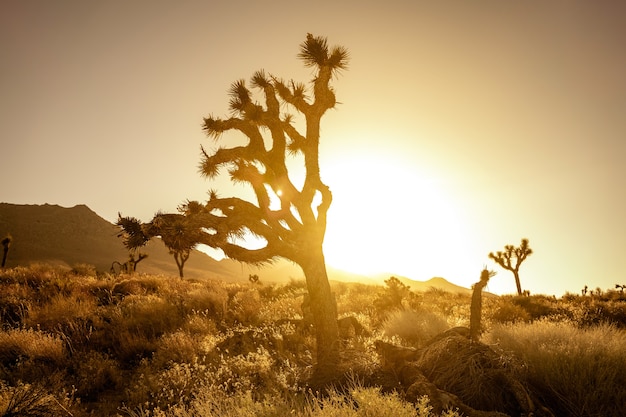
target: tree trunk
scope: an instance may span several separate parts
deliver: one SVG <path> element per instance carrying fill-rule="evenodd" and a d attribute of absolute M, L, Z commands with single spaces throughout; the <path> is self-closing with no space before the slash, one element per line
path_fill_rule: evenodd
<path fill-rule="evenodd" d="M 174 252 L 173 255 L 174 258 L 179 272 L 179 277 L 184 280 L 184 271 L 183 273 L 184 266 L 186 262 L 190 255 L 186 255 L 183 253 Z"/>
<path fill-rule="evenodd" d="M 1 266 L 3 268 L 5 267 L 8 253 L 9 250 L 8 247 L 5 246 L 3 250 L 3 254 Z"/>
<path fill-rule="evenodd" d="M 313 253 L 309 253 L 305 262 L 300 264 L 305 275 L 315 330 L 317 349 L 316 357 L 317 361 L 312 382 L 316 385 L 324 385 L 331 381 L 338 375 L 339 359 L 339 345 L 336 302 L 330 288 L 323 254 L 321 249 Z"/>
<path fill-rule="evenodd" d="M 513 270 L 513 272 L 516 284 L 518 295 L 523 295 L 521 285 L 519 276 L 519 272 L 515 270 Z"/>
<path fill-rule="evenodd" d="M 470 336 L 471 340 L 475 341 L 479 341 L 481 332 L 482 299 L 482 292 L 483 288 L 487 285 L 487 281 L 482 280 L 474 284 L 470 310 Z"/>

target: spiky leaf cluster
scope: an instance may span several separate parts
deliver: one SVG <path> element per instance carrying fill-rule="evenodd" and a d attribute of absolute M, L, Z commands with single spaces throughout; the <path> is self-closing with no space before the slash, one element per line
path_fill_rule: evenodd
<path fill-rule="evenodd" d="M 498 251 L 494 254 L 493 252 L 489 253 L 488 257 L 494 261 L 503 268 L 510 271 L 518 271 L 521 264 L 527 257 L 533 253 L 532 249 L 529 246 L 529 240 L 525 238 L 521 240 L 520 246 L 516 247 L 512 245 L 505 245 L 504 251 Z"/>

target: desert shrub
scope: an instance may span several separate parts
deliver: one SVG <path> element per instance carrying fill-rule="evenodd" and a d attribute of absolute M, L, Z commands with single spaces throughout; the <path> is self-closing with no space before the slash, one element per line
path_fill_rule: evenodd
<path fill-rule="evenodd" d="M 626 384 L 626 362 L 623 355 L 626 350 L 626 333 L 608 325 L 603 325 L 582 329 L 571 323 L 560 323 L 540 321 L 532 324 L 499 325 L 494 327 L 487 337 L 494 343 L 498 343 L 501 348 L 516 353 L 528 366 L 528 381 L 544 402 L 556 415 L 581 416 L 626 415 L 626 393 L 623 389 Z"/>
<path fill-rule="evenodd" d="M 434 313 L 421 309 L 417 311 L 413 310 L 397 310 L 388 315 L 382 326 L 383 333 L 389 337 L 397 336 L 409 343 L 416 346 L 422 346 L 428 341 L 438 334 L 446 330 L 448 325 L 445 319 Z"/>
<path fill-rule="evenodd" d="M 437 314 L 445 318 L 450 327 L 463 326 L 469 326 L 471 298 L 469 294 L 453 293 L 432 287 L 422 294 L 420 308 Z M 485 297 L 483 293 L 483 308 L 486 309 L 491 301 L 489 297 Z"/>
<path fill-rule="evenodd" d="M 126 279 L 117 283 L 113 286 L 112 291 L 113 295 L 120 297 L 125 297 L 131 295 L 139 295 L 144 294 L 144 288 L 138 280 L 134 279 Z"/>
<path fill-rule="evenodd" d="M 47 417 L 70 416 L 74 415 L 71 411 L 74 404 L 73 393 L 61 388 L 58 377 L 51 375 L 46 380 L 46 384 L 29 384 L 20 382 L 13 386 L 9 386 L 0 380 L 0 416 L 15 417 L 21 416 L 28 417 Z"/>
<path fill-rule="evenodd" d="M 237 323 L 245 325 L 255 325 L 260 323 L 259 312 L 263 305 L 258 291 L 254 288 L 250 288 L 236 292 L 229 302 L 229 319 Z"/>
<path fill-rule="evenodd" d="M 286 319 L 292 319 L 297 320 L 302 318 L 302 307 L 303 297 L 299 297 L 287 295 L 281 295 L 281 296 L 268 300 L 262 301 L 258 315 L 258 320 L 263 323 L 267 323 L 274 322 Z"/>
<path fill-rule="evenodd" d="M 306 281 L 304 280 L 300 280 L 290 279 L 288 283 L 283 285 L 278 285 L 274 284 L 257 286 L 260 295 L 263 300 L 272 300 L 285 297 L 296 298 L 307 292 Z"/>
<path fill-rule="evenodd" d="M 92 297 L 86 296 L 77 292 L 73 292 L 68 295 L 58 294 L 49 299 L 46 303 L 31 306 L 28 315 L 23 321 L 24 325 L 30 327 L 36 327 L 43 330 L 61 332 L 67 334 L 84 335 L 84 332 L 89 332 L 90 322 L 96 320 L 97 301 Z"/>
<path fill-rule="evenodd" d="M 143 334 L 151 338 L 158 338 L 163 334 L 177 329 L 184 324 L 186 318 L 177 305 L 173 304 L 167 300 L 157 295 L 149 294 L 151 295 L 135 295 L 126 297 L 119 305 L 121 314 L 118 325 L 137 333 Z"/>
<path fill-rule="evenodd" d="M 13 329 L 0 332 L 0 350 L 1 378 L 8 380 L 22 378 L 29 381 L 41 377 L 54 370 L 65 367 L 67 355 L 64 342 L 57 336 L 51 335 L 44 332 L 30 329 Z"/>
<path fill-rule="evenodd" d="M 354 283 L 346 285 L 345 290 L 337 295 L 337 299 L 338 315 L 347 315 L 364 314 L 370 316 L 374 316 L 374 301 L 377 297 L 381 297 L 381 288 L 377 286 Z"/>
<path fill-rule="evenodd" d="M 191 335 L 196 336 L 200 336 L 209 334 L 213 334 L 217 333 L 217 326 L 215 320 L 208 314 L 204 311 L 194 311 L 188 315 L 185 322 L 182 327 L 182 331 L 183 330 Z"/>
<path fill-rule="evenodd" d="M 503 296 L 498 303 L 492 306 L 491 311 L 486 311 L 484 315 L 489 320 L 492 322 L 501 323 L 526 322 L 530 321 L 531 317 L 527 310 L 520 306 L 511 302 Z"/>
<path fill-rule="evenodd" d="M 157 348 L 157 342 L 155 338 L 148 336 L 143 332 L 137 332 L 126 329 L 115 329 L 117 330 L 109 334 L 107 340 L 100 343 L 103 347 L 107 341 L 109 345 L 107 349 L 120 363 L 120 366 L 124 369 L 131 369 L 139 363 L 142 359 L 151 357 Z"/>
<path fill-rule="evenodd" d="M 115 282 L 109 279 L 97 279 L 99 280 L 94 280 L 87 287 L 85 291 L 95 298 L 95 300 L 98 306 L 108 306 L 114 304 L 115 300 L 113 292 L 113 287 L 115 284 Z"/>
<path fill-rule="evenodd" d="M 186 294 L 183 301 L 185 308 L 191 312 L 202 312 L 207 316 L 213 318 L 217 323 L 224 319 L 227 310 L 228 298 L 228 294 L 226 290 L 220 286 L 216 285 L 211 285 L 193 289 Z"/>
<path fill-rule="evenodd" d="M 71 371 L 73 384 L 76 388 L 76 395 L 84 402 L 90 402 L 97 401 L 100 395 L 108 391 L 117 391 L 122 387 L 124 377 L 119 367 L 119 363 L 108 355 L 100 352 L 89 351 L 77 354 L 72 363 Z"/>
<path fill-rule="evenodd" d="M 0 270 L 0 281 L 6 283 L 15 283 L 27 286 L 33 288 L 38 288 L 47 282 L 54 281 L 65 274 L 66 270 L 61 268 L 45 264 L 33 264 L 27 267 L 20 266 L 13 268 Z"/>
<path fill-rule="evenodd" d="M 82 263 L 77 263 L 79 264 L 74 264 L 69 272 L 74 275 L 80 276 L 83 277 L 95 277 L 96 275 L 96 268 L 94 265 Z"/>
<path fill-rule="evenodd" d="M 533 321 L 552 316 L 558 316 L 560 312 L 557 306 L 555 299 L 541 295 L 534 295 L 530 296 L 503 296 L 504 301 L 520 307 L 525 310 L 528 315 L 530 320 Z"/>
<path fill-rule="evenodd" d="M 622 301 L 603 301 L 596 297 L 577 297 L 569 300 L 565 307 L 567 316 L 581 327 L 595 326 L 599 324 L 611 324 L 621 328 L 626 328 L 626 303 Z"/>
<path fill-rule="evenodd" d="M 27 315 L 34 298 L 33 293 L 28 287 L 15 283 L 4 283 L 0 290 L 0 322 L 3 328 L 12 327 L 18 327 Z"/>
<path fill-rule="evenodd" d="M 214 361 L 206 362 L 197 358 L 190 362 L 179 363 L 173 362 L 157 373 L 153 367 L 145 368 L 131 389 L 130 401 L 134 404 L 149 404 L 150 409 L 164 409 L 175 406 L 185 408 L 189 406 L 194 398 L 198 398 L 202 392 L 210 392 L 225 397 L 241 392 L 251 392 L 256 400 L 281 398 L 287 392 L 298 391 L 299 370 L 287 360 L 279 360 L 263 347 L 259 347 L 256 351 L 234 356 L 221 355 Z"/>
<path fill-rule="evenodd" d="M 192 363 L 198 356 L 200 345 L 199 341 L 188 333 L 182 331 L 178 331 L 173 333 L 165 334 L 158 340 L 152 360 L 152 365 L 158 369 L 165 368 L 168 364 L 175 363 Z"/>
<path fill-rule="evenodd" d="M 373 303 L 377 310 L 383 312 L 402 308 L 403 300 L 408 297 L 411 291 L 409 287 L 401 282 L 397 277 L 391 277 L 385 281 L 385 286 L 384 291 L 375 298 Z"/>

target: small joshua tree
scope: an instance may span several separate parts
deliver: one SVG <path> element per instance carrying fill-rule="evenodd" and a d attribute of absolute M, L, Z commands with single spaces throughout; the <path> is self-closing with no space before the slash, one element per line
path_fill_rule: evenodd
<path fill-rule="evenodd" d="M 522 238 L 520 247 L 515 247 L 512 245 L 506 245 L 503 251 L 499 251 L 494 254 L 493 252 L 489 253 L 488 257 L 494 261 L 503 268 L 512 272 L 514 276 L 516 284 L 518 295 L 523 295 L 519 275 L 519 269 L 521 264 L 527 257 L 533 253 L 532 249 L 529 246 L 529 240 L 526 238 Z"/>
<path fill-rule="evenodd" d="M 496 275 L 496 272 L 490 271 L 484 268 L 481 273 L 479 281 L 473 285 L 473 291 L 470 310 L 470 337 L 472 341 L 478 341 L 480 336 L 481 330 L 482 300 L 482 291 L 487 284 L 490 278 Z"/>
<path fill-rule="evenodd" d="M 8 254 L 10 246 L 12 241 L 12 236 L 8 235 L 1 241 L 3 248 L 3 254 L 1 266 L 3 268 L 5 267 Z"/>
<path fill-rule="evenodd" d="M 175 260 L 179 273 L 180 278 L 184 278 L 184 266 L 189 257 L 191 252 L 196 246 L 201 238 L 201 229 L 199 225 L 193 222 L 191 218 L 182 214 L 171 214 L 157 213 L 154 217 L 151 222 L 143 224 L 137 219 L 133 217 L 123 217 L 119 215 L 117 225 L 124 229 L 120 234 L 124 239 L 125 246 L 130 250 L 135 250 L 145 245 L 148 241 L 154 237 L 159 236 Z"/>

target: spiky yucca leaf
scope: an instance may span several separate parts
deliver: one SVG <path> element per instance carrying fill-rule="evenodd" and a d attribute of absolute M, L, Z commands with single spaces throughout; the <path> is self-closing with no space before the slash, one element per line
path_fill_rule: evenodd
<path fill-rule="evenodd" d="M 348 50 L 345 47 L 339 46 L 334 47 L 328 60 L 328 64 L 332 69 L 337 71 L 341 70 L 345 70 L 348 68 L 349 54 Z"/>
<path fill-rule="evenodd" d="M 201 146 L 202 159 L 199 165 L 198 169 L 200 174 L 205 177 L 211 179 L 216 178 L 220 171 L 221 164 L 213 163 L 213 157 L 207 153 L 205 149 Z"/>
<path fill-rule="evenodd" d="M 202 129 L 206 133 L 208 137 L 212 138 L 217 141 L 221 136 L 224 131 L 230 128 L 225 121 L 220 118 L 216 118 L 211 115 L 207 118 L 203 118 L 203 124 Z"/>
<path fill-rule="evenodd" d="M 328 61 L 328 51 L 327 38 L 320 36 L 316 37 L 309 33 L 308 32 L 307 39 L 300 46 L 300 52 L 297 57 L 304 62 L 306 66 L 312 67 L 313 66 L 322 66 Z"/>
<path fill-rule="evenodd" d="M 347 69 L 347 65 L 349 58 L 348 50 L 342 46 L 334 47 L 329 56 L 329 49 L 327 39 L 321 36 L 314 36 L 309 33 L 305 42 L 300 45 L 300 52 L 297 56 L 309 67 L 319 67 L 326 66 L 334 71 Z"/>
<path fill-rule="evenodd" d="M 144 246 L 149 241 L 149 237 L 145 233 L 141 222 L 136 217 L 122 217 L 120 212 L 118 215 L 118 220 L 116 224 L 122 228 L 122 232 L 118 236 L 122 236 L 125 247 L 132 250 Z"/>
<path fill-rule="evenodd" d="M 232 83 L 229 91 L 231 109 L 235 110 L 239 110 L 244 107 L 251 102 L 250 92 L 247 88 L 245 84 L 245 80 L 241 79 Z"/>
<path fill-rule="evenodd" d="M 259 70 L 253 74 L 251 81 L 252 86 L 254 87 L 263 89 L 271 85 L 270 80 L 266 75 L 264 70 Z"/>

